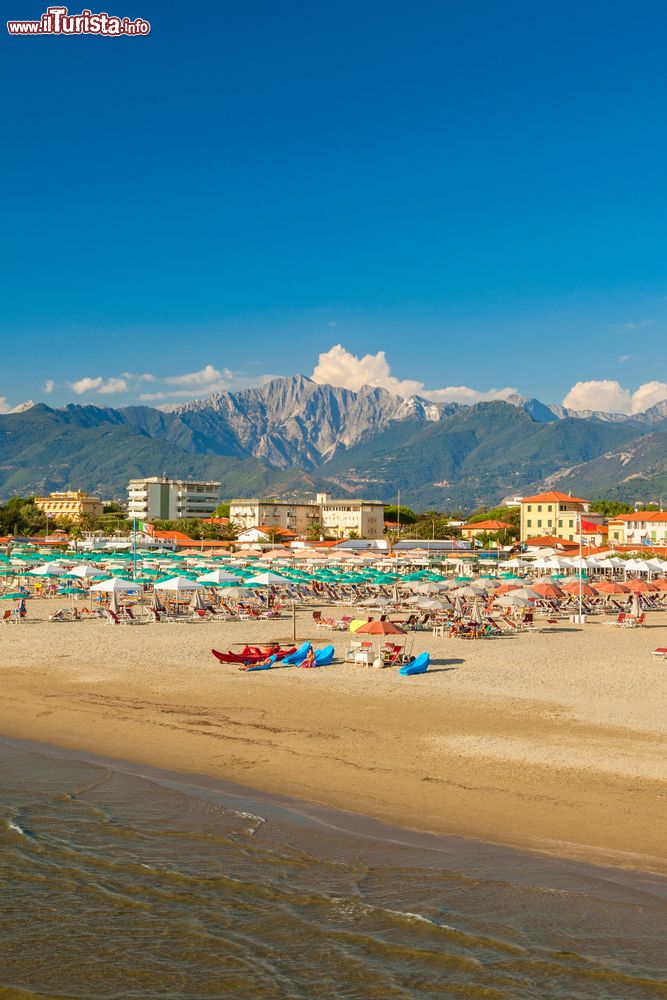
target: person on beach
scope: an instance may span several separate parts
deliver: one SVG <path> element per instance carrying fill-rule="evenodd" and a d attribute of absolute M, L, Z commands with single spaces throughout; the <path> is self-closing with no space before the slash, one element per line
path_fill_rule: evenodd
<path fill-rule="evenodd" d="M 311 646 L 304 660 L 301 664 L 301 668 L 311 668 L 315 666 L 315 654 L 313 648 Z"/>

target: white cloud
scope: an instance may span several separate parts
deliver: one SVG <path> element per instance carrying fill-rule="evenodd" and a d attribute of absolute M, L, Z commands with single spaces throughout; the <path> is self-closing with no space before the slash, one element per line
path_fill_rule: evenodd
<path fill-rule="evenodd" d="M 590 409 L 605 412 L 629 414 L 640 413 L 661 401 L 667 399 L 667 383 L 653 381 L 642 384 L 633 392 L 622 386 L 617 380 L 592 380 L 577 382 L 570 390 L 563 400 L 563 405 L 568 408 L 578 410 Z"/>
<path fill-rule="evenodd" d="M 46 394 L 51 394 L 54 390 L 55 386 L 55 382 L 51 379 L 47 379 L 42 387 L 42 391 Z"/>
<path fill-rule="evenodd" d="M 634 330 L 641 329 L 653 324 L 654 320 L 643 320 L 641 321 L 633 321 L 620 324 L 616 325 L 622 329 L 629 330 Z"/>
<path fill-rule="evenodd" d="M 634 355 L 630 354 L 624 354 L 617 357 L 617 363 L 623 364 L 629 361 L 634 359 Z"/>
<path fill-rule="evenodd" d="M 193 383 L 190 375 L 174 376 L 163 379 L 164 383 L 180 385 L 190 384 L 189 388 L 141 393 L 139 397 L 141 402 L 151 403 L 169 400 L 187 401 L 196 398 L 201 398 L 202 394 L 209 396 L 217 393 L 233 391 L 259 387 L 279 377 L 273 374 L 250 375 L 225 369 L 221 372 L 216 373 L 219 377 L 217 381 Z M 199 377 L 213 367 L 208 365 L 202 372 L 192 374 Z"/>
<path fill-rule="evenodd" d="M 423 382 L 415 380 L 401 380 L 391 374 L 391 370 L 384 351 L 357 357 L 339 344 L 321 354 L 311 377 L 315 382 L 344 387 L 356 391 L 367 385 L 381 387 L 396 395 L 404 396 L 419 395 L 436 402 L 448 402 L 473 403 L 494 399 L 505 399 L 517 393 L 516 388 L 491 389 L 487 391 L 480 391 L 464 386 L 453 386 L 437 389 L 426 389 Z"/>
<path fill-rule="evenodd" d="M 31 399 L 12 407 L 5 396 L 0 396 L 0 414 L 10 414 L 23 412 L 31 408 L 35 405 Z"/>
<path fill-rule="evenodd" d="M 164 382 L 168 384 L 177 385 L 206 386 L 216 382 L 230 380 L 233 378 L 233 373 L 228 369 L 224 369 L 222 373 L 210 364 L 208 364 L 202 369 L 198 371 L 175 376 L 165 377 Z"/>
<path fill-rule="evenodd" d="M 133 382 L 156 382 L 156 376 L 150 373 L 139 373 L 123 372 L 122 374 L 123 378 Z"/>
<path fill-rule="evenodd" d="M 127 392 L 129 387 L 126 381 L 122 378 L 112 377 L 106 379 L 101 376 L 95 377 L 84 377 L 73 382 L 68 383 L 69 387 L 78 395 L 93 392 L 104 395 Z"/>
<path fill-rule="evenodd" d="M 127 392 L 129 387 L 125 379 L 115 377 L 111 377 L 105 381 L 99 389 L 99 393 L 104 395 Z"/>

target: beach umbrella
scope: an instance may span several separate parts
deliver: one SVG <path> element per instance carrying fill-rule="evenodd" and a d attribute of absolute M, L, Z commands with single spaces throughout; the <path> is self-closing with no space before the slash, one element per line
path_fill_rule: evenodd
<path fill-rule="evenodd" d="M 51 562 L 49 563 L 45 563 L 28 572 L 26 575 L 43 577 L 62 576 L 68 572 L 67 568 L 56 562 Z"/>
<path fill-rule="evenodd" d="M 495 598 L 503 594 L 507 593 L 521 589 L 519 584 L 515 583 L 505 583 L 496 588 L 493 593 Z"/>
<path fill-rule="evenodd" d="M 91 564 L 82 564 L 72 569 L 68 575 L 69 576 L 74 578 L 91 579 L 97 576 L 100 572 L 99 568 L 94 566 Z"/>
<path fill-rule="evenodd" d="M 592 584 L 596 592 L 608 595 L 617 595 L 630 593 L 630 588 L 624 584 L 613 581 L 604 581 L 600 583 Z"/>
<path fill-rule="evenodd" d="M 582 581 L 581 586 L 578 580 L 569 580 L 562 584 L 561 589 L 565 594 L 577 596 L 581 592 L 582 596 L 587 597 L 594 597 L 599 596 L 598 591 L 592 586 Z"/>
<path fill-rule="evenodd" d="M 227 571 L 219 569 L 216 569 L 212 571 L 197 577 L 197 582 L 205 584 L 218 584 L 230 582 L 234 583 L 238 583 L 238 576 Z"/>
<path fill-rule="evenodd" d="M 20 591 L 12 592 L 0 595 L 0 600 L 19 600 L 24 598 L 28 596 L 27 592 Z"/>
<path fill-rule="evenodd" d="M 501 595 L 494 603 L 499 606 L 508 608 L 517 607 L 528 607 L 530 604 L 530 599 L 515 592 L 512 592 Z"/>
<path fill-rule="evenodd" d="M 453 591 L 454 596 L 458 598 L 461 597 L 465 597 L 474 598 L 479 596 L 479 590 L 470 586 L 463 586 L 465 587 L 460 587 Z"/>
<path fill-rule="evenodd" d="M 259 574 L 247 580 L 246 583 L 251 586 L 282 586 L 289 585 L 292 581 L 285 577 L 275 573 L 269 571 Z"/>
<path fill-rule="evenodd" d="M 481 607 L 479 601 L 474 601 L 469 618 L 472 623 L 481 625 L 483 622 Z"/>
<path fill-rule="evenodd" d="M 355 630 L 357 634 L 382 635 L 386 635 L 405 634 L 404 630 L 392 622 L 388 621 L 370 620 Z"/>
<path fill-rule="evenodd" d="M 663 592 L 667 592 L 667 579 L 663 577 L 654 580 L 653 582 L 657 590 Z"/>
<path fill-rule="evenodd" d="M 631 591 L 635 593 L 642 593 L 655 592 L 659 589 L 654 584 L 649 582 L 636 579 L 630 579 L 625 581 L 625 586 Z"/>
<path fill-rule="evenodd" d="M 552 583 L 542 582 L 533 584 L 530 590 L 532 590 L 541 596 L 547 598 L 555 598 L 557 599 L 563 597 L 563 590 L 558 586 Z"/>
<path fill-rule="evenodd" d="M 70 587 L 58 588 L 58 594 L 61 595 L 76 596 L 80 596 L 84 597 L 88 596 L 88 592 L 82 588 Z"/>
<path fill-rule="evenodd" d="M 194 591 L 202 588 L 202 584 L 183 575 L 169 578 L 159 582 L 154 585 L 154 590 L 161 590 L 179 593 Z"/>
<path fill-rule="evenodd" d="M 126 580 L 116 577 L 111 578 L 92 585 L 90 589 L 91 592 L 120 593 L 126 593 L 130 591 L 137 590 L 139 585 L 135 582 Z"/>

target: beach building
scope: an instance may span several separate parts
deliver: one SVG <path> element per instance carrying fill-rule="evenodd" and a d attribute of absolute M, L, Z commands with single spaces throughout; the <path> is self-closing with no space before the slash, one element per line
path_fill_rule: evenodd
<path fill-rule="evenodd" d="M 220 483 L 213 481 L 204 482 L 156 477 L 131 480 L 127 486 L 128 498 L 127 516 L 143 521 L 151 519 L 207 518 L 211 516 L 219 502 Z"/>
<path fill-rule="evenodd" d="M 59 521 L 70 521 L 75 522 L 80 520 L 82 516 L 96 517 L 102 514 L 103 506 L 100 499 L 85 492 L 78 491 L 53 492 L 44 497 L 35 497 L 35 505 L 49 517 Z"/>
<path fill-rule="evenodd" d="M 578 540 L 578 518 L 589 511 L 589 501 L 556 491 L 551 491 L 523 498 L 521 503 L 520 536 L 522 543 L 534 537 L 552 535 L 567 541 Z"/>
<path fill-rule="evenodd" d="M 382 538 L 384 531 L 384 503 L 380 501 L 337 499 L 325 493 L 317 494 L 314 501 L 289 501 L 250 499 L 233 499 L 230 504 L 230 519 L 240 525 L 242 531 L 261 526 L 262 530 L 280 528 L 297 535 L 319 530 L 321 534 L 343 539 L 355 534 L 364 538 Z"/>
<path fill-rule="evenodd" d="M 610 545 L 667 546 L 667 511 L 640 511 L 618 515 L 610 519 L 608 525 L 608 539 Z"/>
<path fill-rule="evenodd" d="M 473 539 L 479 535 L 496 533 L 496 532 L 513 529 L 513 525 L 508 522 L 496 519 L 492 519 L 461 525 L 461 534 L 464 539 Z"/>

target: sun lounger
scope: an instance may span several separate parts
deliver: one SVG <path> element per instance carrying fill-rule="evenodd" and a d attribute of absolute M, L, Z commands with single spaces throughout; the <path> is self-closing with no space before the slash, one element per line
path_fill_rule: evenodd
<path fill-rule="evenodd" d="M 667 660 L 667 647 L 659 647 L 652 651 L 651 650 L 651 655 L 663 660 Z"/>
<path fill-rule="evenodd" d="M 334 645 L 329 645 L 324 647 L 320 650 L 316 651 L 314 665 L 319 667 L 331 664 L 334 658 Z"/>
<path fill-rule="evenodd" d="M 402 666 L 399 670 L 399 674 L 402 676 L 410 676 L 427 672 L 430 662 L 430 657 L 427 652 L 423 652 L 411 662 Z"/>
<path fill-rule="evenodd" d="M 311 648 L 311 644 L 308 640 L 298 649 L 294 653 L 287 656 L 281 661 L 283 666 L 294 665 L 301 663 Z"/>
<path fill-rule="evenodd" d="M 246 672 L 252 672 L 271 669 L 278 657 L 275 654 L 267 658 L 265 662 L 261 661 L 257 663 L 248 665 L 240 668 Z"/>

